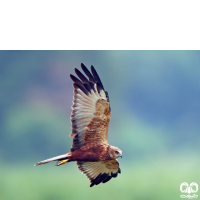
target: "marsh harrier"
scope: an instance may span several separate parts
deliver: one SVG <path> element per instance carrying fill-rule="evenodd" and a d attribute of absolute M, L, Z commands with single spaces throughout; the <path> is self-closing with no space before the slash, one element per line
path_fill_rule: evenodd
<path fill-rule="evenodd" d="M 122 157 L 122 152 L 119 148 L 112 146 L 108 144 L 108 131 L 111 114 L 109 99 L 107 91 L 105 91 L 102 83 L 94 67 L 91 65 L 91 73 L 81 62 L 81 68 L 88 78 L 85 77 L 79 70 L 75 68 L 75 72 L 79 78 L 79 79 L 74 76 L 70 74 L 70 76 L 73 81 L 74 92 L 73 101 L 72 112 L 71 117 L 72 129 L 70 137 L 73 137 L 73 143 L 69 153 L 51 158 L 37 163 L 36 162 L 35 166 L 51 162 L 52 161 L 58 161 L 57 166 L 59 166 L 72 161 L 76 161 L 79 169 L 83 173 L 88 177 L 91 183 L 90 186 L 97 185 L 102 182 L 105 183 L 113 177 L 115 178 L 121 172 L 117 158 Z"/>

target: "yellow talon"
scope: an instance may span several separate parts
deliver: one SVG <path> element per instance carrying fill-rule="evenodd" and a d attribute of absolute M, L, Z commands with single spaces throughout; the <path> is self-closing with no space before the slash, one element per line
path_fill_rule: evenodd
<path fill-rule="evenodd" d="M 59 166 L 67 163 L 69 159 L 65 159 L 65 160 L 58 161 L 57 167 L 58 166 Z"/>

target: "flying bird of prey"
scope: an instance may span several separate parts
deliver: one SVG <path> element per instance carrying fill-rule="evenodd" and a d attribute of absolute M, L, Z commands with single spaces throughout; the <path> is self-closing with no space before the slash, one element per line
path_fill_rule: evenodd
<path fill-rule="evenodd" d="M 94 67 L 91 65 L 91 73 L 81 62 L 81 67 L 87 78 L 77 69 L 75 67 L 75 72 L 79 79 L 74 76 L 70 74 L 70 77 L 73 81 L 74 92 L 73 101 L 72 112 L 71 117 L 72 129 L 70 137 L 73 137 L 73 141 L 72 146 L 69 153 L 51 158 L 37 163 L 36 162 L 35 166 L 51 162 L 52 161 L 58 161 L 57 166 L 65 164 L 72 161 L 76 161 L 77 164 L 80 171 L 88 177 L 91 183 L 90 186 L 91 187 L 100 183 L 106 183 L 113 177 L 115 178 L 121 172 L 117 158 L 122 157 L 122 152 L 119 148 L 112 146 L 108 144 L 108 131 L 111 114 L 109 99 L 107 91 L 105 91 L 102 83 Z"/>

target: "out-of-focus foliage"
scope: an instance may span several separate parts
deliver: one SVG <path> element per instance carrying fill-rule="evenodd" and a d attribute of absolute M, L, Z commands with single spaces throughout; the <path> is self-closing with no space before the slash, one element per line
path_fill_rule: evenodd
<path fill-rule="evenodd" d="M 183 181 L 200 183 L 199 174 L 199 168 L 196 163 L 190 160 L 199 160 L 200 142 L 200 51 L 195 51 L 0 51 L 0 161 L 2 165 L 0 173 L 0 199 L 78 199 L 80 194 L 84 193 L 84 200 L 88 197 L 105 198 L 112 193 L 115 199 L 122 199 L 126 193 L 128 199 L 176 199 L 180 198 L 179 186 Z M 75 67 L 80 69 L 81 61 L 87 66 L 93 65 L 99 74 L 106 90 L 109 92 L 112 114 L 109 132 L 109 143 L 123 150 L 123 159 L 119 159 L 122 173 L 119 177 L 106 185 L 99 186 L 94 189 L 88 188 L 88 180 L 77 170 L 75 166 L 55 167 L 48 165 L 33 168 L 34 163 L 41 160 L 68 152 L 71 146 L 72 140 L 69 136 L 71 129 L 70 118 L 73 95 L 72 82 L 69 77 Z M 180 177 L 185 173 L 189 173 L 184 180 Z M 75 188 L 83 192 L 72 192 Z M 159 194 L 152 190 L 157 187 Z M 178 172 L 181 167 L 186 170 Z M 106 188 L 105 193 L 101 192 Z M 7 192 L 13 189 L 12 193 Z M 184 168 L 185 164 L 189 167 Z M 15 193 L 18 197 L 14 198 Z"/>
<path fill-rule="evenodd" d="M 53 200 L 57 199 L 62 200 L 68 199 L 72 200 L 81 199 L 85 200 L 88 199 L 94 199 L 98 200 L 105 199 L 114 199 L 119 200 L 123 199 L 130 200 L 134 199 L 145 200 L 167 200 L 172 199 L 179 200 L 181 193 L 179 189 L 180 184 L 186 181 L 190 184 L 192 182 L 196 182 L 200 181 L 199 166 L 200 163 L 190 158 L 190 164 L 179 157 L 179 161 L 167 157 L 167 161 L 164 159 L 154 162 L 124 163 L 121 164 L 122 170 L 122 174 L 119 174 L 117 178 L 111 180 L 105 184 L 100 184 L 91 188 L 89 186 L 90 184 L 88 179 L 78 171 L 75 163 L 70 163 L 59 167 L 55 167 L 51 164 L 46 165 L 30 169 L 30 167 L 23 168 L 18 166 L 13 170 L 12 166 L 1 169 L 5 172 L 1 175 L 0 184 L 0 199 L 13 200 L 29 199 L 30 200 L 40 199 L 45 200 Z M 192 164 L 194 166 L 191 171 Z"/>

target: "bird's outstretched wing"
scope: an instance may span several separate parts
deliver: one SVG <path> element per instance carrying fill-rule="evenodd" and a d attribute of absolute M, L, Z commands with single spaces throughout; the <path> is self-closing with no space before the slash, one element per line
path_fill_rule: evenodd
<path fill-rule="evenodd" d="M 78 161 L 77 164 L 80 171 L 86 175 L 89 179 L 91 183 L 90 187 L 97 185 L 101 183 L 105 183 L 111 179 L 117 177 L 118 173 L 121 173 L 121 171 L 119 167 L 119 164 L 117 160 L 105 160 L 107 161 L 95 162 L 90 162 Z"/>
<path fill-rule="evenodd" d="M 73 102 L 71 119 L 72 127 L 72 131 L 69 137 L 74 137 L 72 146 L 71 150 L 72 152 L 76 150 L 89 143 L 108 144 L 107 138 L 111 112 L 110 111 L 110 107 L 108 95 L 107 91 L 105 91 L 101 81 L 96 71 L 92 65 L 91 68 L 91 72 L 86 68 L 84 64 L 81 63 L 81 67 L 85 74 L 87 75 L 88 79 L 77 69 L 75 67 L 75 72 L 80 79 L 80 80 L 74 76 L 70 74 L 71 79 L 75 82 L 73 83 L 74 91 Z"/>

